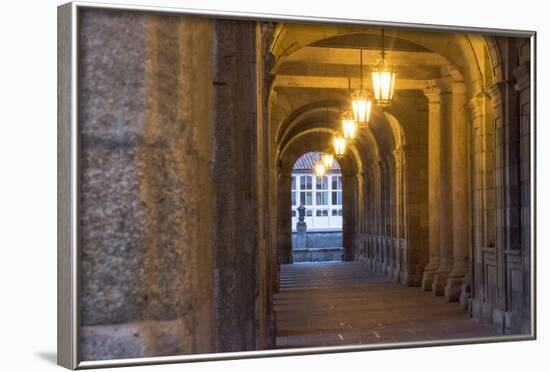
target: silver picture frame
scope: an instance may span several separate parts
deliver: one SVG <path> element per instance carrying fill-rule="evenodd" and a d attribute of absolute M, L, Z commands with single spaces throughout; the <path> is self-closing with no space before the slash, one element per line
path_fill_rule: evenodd
<path fill-rule="evenodd" d="M 536 31 L 450 26 L 333 18 L 323 18 L 304 15 L 287 15 L 193 9 L 182 7 L 168 7 L 114 4 L 74 1 L 58 7 L 58 116 L 57 211 L 57 236 L 58 240 L 57 255 L 57 308 L 57 364 L 70 369 L 79 369 L 160 364 L 298 355 L 422 347 L 531 340 L 536 339 L 536 151 Z M 80 191 L 78 100 L 79 83 L 78 78 L 79 67 L 78 48 L 79 12 L 84 9 L 102 9 L 150 12 L 165 14 L 192 15 L 261 21 L 280 21 L 310 23 L 328 23 L 345 25 L 372 26 L 437 31 L 478 33 L 502 36 L 530 38 L 531 48 L 531 147 L 531 160 L 530 169 L 532 177 L 531 188 L 531 263 L 531 333 L 524 335 L 504 335 L 492 337 L 414 342 L 405 342 L 368 345 L 304 348 L 284 350 L 270 350 L 191 355 L 168 356 L 94 361 L 82 361 L 79 354 L 80 315 L 79 310 L 79 201 Z"/>

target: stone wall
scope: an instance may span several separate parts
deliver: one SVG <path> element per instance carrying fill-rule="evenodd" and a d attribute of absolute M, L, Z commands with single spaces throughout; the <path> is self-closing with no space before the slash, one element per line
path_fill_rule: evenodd
<path fill-rule="evenodd" d="M 477 182 L 475 192 L 487 201 L 492 208 L 476 211 L 478 217 L 475 223 L 474 235 L 475 253 L 472 272 L 473 277 L 470 298 L 467 305 L 472 317 L 484 323 L 493 324 L 501 333 L 529 333 L 531 325 L 531 245 L 530 212 L 533 201 L 531 193 L 530 124 L 531 115 L 530 96 L 530 48 L 529 39 L 495 38 L 494 52 L 506 57 L 499 66 L 499 74 L 490 88 L 490 117 L 479 124 L 483 112 L 474 111 L 474 127 L 481 135 L 480 146 L 474 147 L 474 164 L 477 170 L 476 178 L 485 181 L 482 177 L 487 173 L 486 164 L 493 166 L 491 182 Z"/>
<path fill-rule="evenodd" d="M 256 24 L 252 22 L 212 20 L 196 17 L 155 15 L 114 11 L 84 10 L 80 16 L 80 103 L 81 217 L 80 246 L 81 358 L 88 360 L 215 352 L 252 350 L 268 341 L 256 339 L 256 303 L 265 304 L 262 314 L 269 313 L 269 303 L 256 297 L 257 283 L 257 174 L 249 168 L 256 157 Z"/>
<path fill-rule="evenodd" d="M 293 247 L 292 252 L 292 263 L 302 262 L 341 261 L 343 257 L 343 234 L 341 230 L 339 231 L 306 231 L 306 248 L 297 248 L 296 240 L 297 234 L 296 232 L 292 232 Z"/>
<path fill-rule="evenodd" d="M 340 247 L 341 248 L 319 248 L 297 249 L 292 249 L 292 263 L 314 262 L 337 261 L 342 261 L 344 249 Z"/>
<path fill-rule="evenodd" d="M 337 231 L 306 231 L 306 248 L 335 248 L 342 247 L 342 231 L 341 230 Z M 292 232 L 293 247 L 296 247 L 295 238 L 296 240 L 296 232 Z M 294 251 L 297 248 L 293 248 Z"/>

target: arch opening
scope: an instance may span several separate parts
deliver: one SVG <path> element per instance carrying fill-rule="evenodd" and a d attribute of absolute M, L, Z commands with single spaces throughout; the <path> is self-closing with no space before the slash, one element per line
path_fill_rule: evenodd
<path fill-rule="evenodd" d="M 332 167 L 322 176 L 315 175 L 314 166 L 321 158 L 321 152 L 307 152 L 298 158 L 294 164 L 291 176 L 291 201 L 292 253 L 291 263 L 308 262 L 342 261 L 343 255 L 343 237 L 342 233 L 343 211 L 343 179 L 340 166 L 336 158 L 333 162 Z"/>

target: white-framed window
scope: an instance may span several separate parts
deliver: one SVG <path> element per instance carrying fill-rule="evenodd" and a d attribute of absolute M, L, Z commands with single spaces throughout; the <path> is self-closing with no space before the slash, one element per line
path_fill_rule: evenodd
<path fill-rule="evenodd" d="M 300 181 L 300 200 L 299 202 L 305 206 L 309 206 L 313 205 L 313 187 L 312 180 L 313 176 L 309 175 L 299 175 Z M 307 217 L 307 212 L 306 215 Z"/>
<path fill-rule="evenodd" d="M 322 177 L 317 177 L 313 172 L 309 173 L 302 172 L 293 172 L 291 189 L 292 197 L 292 226 L 295 230 L 298 219 L 297 207 L 302 204 L 306 207 L 305 214 L 305 221 L 309 230 L 330 229 L 342 229 L 342 208 L 343 182 L 341 174 L 336 172 L 332 172 Z"/>
<path fill-rule="evenodd" d="M 294 209 L 294 207 L 298 206 L 297 205 L 297 196 L 296 198 L 297 192 L 297 187 L 296 176 L 292 176 L 291 181 L 291 204 Z M 293 218 L 295 214 L 295 210 L 293 209 Z"/>
<path fill-rule="evenodd" d="M 342 205 L 342 176 L 340 175 L 332 175 L 331 178 L 331 205 L 335 206 L 340 205 Z"/>
<path fill-rule="evenodd" d="M 326 176 L 322 176 L 324 177 L 316 177 L 316 204 L 317 206 L 321 206 L 328 205 L 329 187 L 328 177 Z"/>

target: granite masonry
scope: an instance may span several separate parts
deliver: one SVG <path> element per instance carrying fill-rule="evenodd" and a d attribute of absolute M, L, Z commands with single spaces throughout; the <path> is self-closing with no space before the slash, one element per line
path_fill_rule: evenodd
<path fill-rule="evenodd" d="M 364 277 L 383 294 L 391 290 L 411 293 L 416 305 L 455 302 L 451 312 L 454 325 L 467 324 L 474 334 L 525 334 L 532 332 L 531 181 L 530 43 L 527 39 L 398 29 L 385 34 L 393 49 L 389 55 L 399 72 L 394 103 L 384 110 L 375 106 L 371 122 L 339 161 L 343 180 L 343 228 L 339 233 L 308 234 L 293 251 L 290 182 L 293 163 L 306 152 L 327 150 L 340 126 L 340 113 L 349 107 L 348 76 L 355 87 L 360 75 L 356 51 L 363 48 L 370 62 L 378 56 L 380 30 L 323 24 L 273 23 L 109 10 L 85 9 L 79 13 L 79 31 L 80 257 L 80 354 L 83 360 L 92 360 L 268 349 L 288 345 L 293 329 L 277 332 L 277 324 L 287 327 L 293 320 L 276 321 L 273 300 L 279 298 L 277 314 L 290 314 L 280 302 L 292 294 L 288 278 L 300 284 L 304 273 L 321 286 L 323 270 L 293 268 L 292 261 L 315 260 L 357 261 L 326 267 L 330 276 L 349 284 Z M 447 320 L 440 316 L 425 337 L 437 337 Z M 353 268 L 353 278 L 336 271 Z M 376 306 L 385 307 L 382 294 Z M 319 346 L 312 337 L 307 346 Z M 284 296 L 277 295 L 283 282 Z"/>

